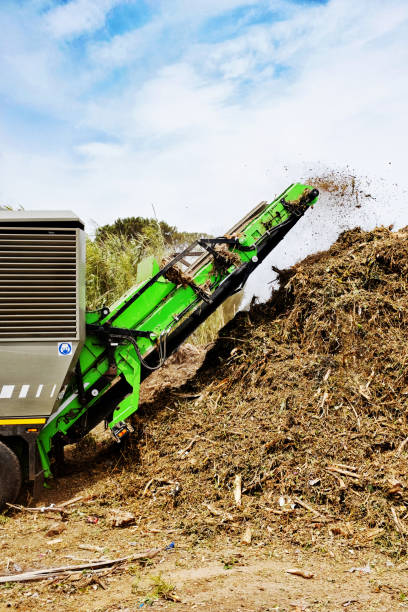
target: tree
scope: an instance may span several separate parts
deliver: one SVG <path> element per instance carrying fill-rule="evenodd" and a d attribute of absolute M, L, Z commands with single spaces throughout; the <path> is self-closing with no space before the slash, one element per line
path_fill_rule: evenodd
<path fill-rule="evenodd" d="M 179 232 L 175 226 L 171 226 L 164 221 L 158 221 L 154 218 L 134 217 L 126 217 L 128 218 L 118 219 L 113 223 L 102 226 L 97 229 L 95 239 L 98 242 L 103 242 L 111 235 L 120 236 L 125 239 L 134 239 L 144 244 L 149 251 L 157 246 L 162 248 L 162 250 L 168 250 L 172 248 L 186 246 L 191 242 L 204 235 L 193 232 Z"/>

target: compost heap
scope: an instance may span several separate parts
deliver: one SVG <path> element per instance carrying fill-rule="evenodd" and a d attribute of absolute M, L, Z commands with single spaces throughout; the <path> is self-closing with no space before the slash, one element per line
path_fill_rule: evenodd
<path fill-rule="evenodd" d="M 309 257 L 289 270 L 280 272 L 281 286 L 266 304 L 253 305 L 249 312 L 240 312 L 222 331 L 197 375 L 176 392 L 166 390 L 141 407 L 135 424 L 139 428 L 114 476 L 117 501 L 125 499 L 130 510 L 192 536 L 196 542 L 222 532 L 239 539 L 250 527 L 253 544 L 278 535 L 306 547 L 321 538 L 342 539 L 352 546 L 375 544 L 396 554 L 405 553 L 408 530 L 408 427 L 407 418 L 408 396 L 408 228 L 395 232 L 383 227 L 367 233 L 358 229 L 344 232 L 329 250 Z M 240 478 L 242 499 L 239 503 Z"/>

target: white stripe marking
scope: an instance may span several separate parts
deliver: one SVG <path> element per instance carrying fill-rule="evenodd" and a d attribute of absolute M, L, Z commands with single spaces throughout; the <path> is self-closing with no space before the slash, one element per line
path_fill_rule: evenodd
<path fill-rule="evenodd" d="M 0 399 L 7 399 L 11 398 L 14 390 L 15 385 L 3 385 L 3 386 L 0 392 Z"/>
<path fill-rule="evenodd" d="M 26 384 L 25 384 L 21 386 L 21 389 L 19 394 L 19 398 L 26 398 L 30 387 L 30 385 Z"/>
<path fill-rule="evenodd" d="M 54 383 L 54 385 L 51 392 L 50 397 L 52 398 L 54 395 L 56 389 L 56 385 Z"/>
<path fill-rule="evenodd" d="M 43 384 L 39 384 L 38 387 L 36 395 L 36 398 L 40 397 L 43 387 Z"/>

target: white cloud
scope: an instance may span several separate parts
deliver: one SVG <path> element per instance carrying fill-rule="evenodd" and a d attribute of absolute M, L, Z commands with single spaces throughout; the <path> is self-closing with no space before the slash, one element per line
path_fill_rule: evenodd
<path fill-rule="evenodd" d="M 107 41 L 97 42 L 90 45 L 89 54 L 90 60 L 95 67 L 103 67 L 104 70 L 130 65 L 142 61 L 143 56 L 149 49 L 159 35 L 163 26 L 161 21 L 156 20 L 142 27 L 115 36 Z"/>
<path fill-rule="evenodd" d="M 90 142 L 85 144 L 79 145 L 76 149 L 79 154 L 84 156 L 90 160 L 97 162 L 101 160 L 110 160 L 113 158 L 122 158 L 126 153 L 126 147 L 110 143 L 94 142 Z"/>
<path fill-rule="evenodd" d="M 165 15 L 167 19 L 181 19 L 186 21 L 207 19 L 221 15 L 226 12 L 243 7 L 249 7 L 258 4 L 265 4 L 256 0 L 193 0 L 173 0 L 169 3 L 168 0 L 151 0 L 152 5 L 156 7 L 160 6 L 161 12 Z M 276 5 L 281 5 L 287 2 L 282 2 L 282 0 L 273 0 L 267 4 Z"/>
<path fill-rule="evenodd" d="M 71 0 L 69 3 L 59 5 L 48 12 L 46 16 L 46 23 L 51 34 L 56 38 L 68 38 L 98 29 L 104 25 L 108 12 L 117 5 L 122 3 L 126 0 Z"/>

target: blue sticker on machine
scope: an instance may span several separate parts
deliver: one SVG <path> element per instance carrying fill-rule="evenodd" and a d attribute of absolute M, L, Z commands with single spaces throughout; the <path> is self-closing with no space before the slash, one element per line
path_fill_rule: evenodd
<path fill-rule="evenodd" d="M 66 342 L 62 342 L 58 343 L 58 355 L 61 356 L 68 356 L 72 354 L 72 343 Z"/>

